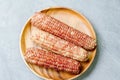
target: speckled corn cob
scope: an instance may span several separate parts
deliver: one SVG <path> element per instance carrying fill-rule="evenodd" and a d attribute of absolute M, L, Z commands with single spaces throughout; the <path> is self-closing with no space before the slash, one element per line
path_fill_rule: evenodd
<path fill-rule="evenodd" d="M 80 72 L 80 68 L 81 66 L 79 62 L 77 61 L 63 56 L 55 54 L 51 52 L 45 51 L 47 50 L 40 48 L 42 49 L 34 48 L 31 48 L 27 49 L 25 56 L 25 60 L 30 63 L 35 64 L 39 66 L 44 66 L 46 68 L 50 68 L 54 69 L 58 71 L 64 71 L 74 74 L 79 74 Z"/>
<path fill-rule="evenodd" d="M 48 32 L 63 39 L 75 44 L 76 45 L 80 46 L 87 50 L 93 50 L 96 46 L 96 40 L 86 34 L 83 33 L 71 27 L 56 19 L 50 16 L 43 13 L 36 13 L 31 19 L 31 24 L 36 27 L 40 29 Z"/>
<path fill-rule="evenodd" d="M 48 33 L 48 32 L 43 31 L 38 29 L 39 28 L 33 27 L 31 27 L 31 38 L 34 42 L 38 44 L 42 47 L 52 51 L 53 52 L 57 53 L 58 54 L 72 58 L 80 61 L 86 61 L 88 58 L 88 52 L 84 49 L 82 47 L 76 46 L 76 45 L 69 42 L 58 37 Z"/>

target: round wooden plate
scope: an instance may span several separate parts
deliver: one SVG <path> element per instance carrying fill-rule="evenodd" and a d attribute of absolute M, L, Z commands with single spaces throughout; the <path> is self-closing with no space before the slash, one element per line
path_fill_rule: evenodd
<path fill-rule="evenodd" d="M 90 66 L 94 59 L 96 53 L 96 49 L 93 51 L 89 51 L 89 61 L 85 62 L 82 62 L 82 66 L 83 66 L 81 73 L 77 75 L 73 75 L 65 72 L 59 71 L 61 72 L 58 72 L 52 69 L 46 69 L 42 67 L 41 67 L 28 63 L 24 60 L 24 56 L 26 49 L 30 47 L 34 47 L 35 46 L 33 42 L 30 39 L 30 30 L 31 28 L 30 19 L 29 19 L 23 28 L 22 33 L 21 31 L 20 42 L 20 48 L 21 54 L 25 63 L 30 70 L 38 76 L 44 78 L 44 79 L 63 80 L 68 80 L 73 79 L 77 77 L 82 75 Z M 59 7 L 54 7 L 56 8 L 51 8 L 45 9 L 40 12 L 45 13 L 65 23 L 69 25 L 70 26 L 74 27 L 74 28 L 87 34 L 95 39 L 96 39 L 96 36 L 93 28 L 87 19 L 81 14 L 73 10 L 67 8 Z"/>

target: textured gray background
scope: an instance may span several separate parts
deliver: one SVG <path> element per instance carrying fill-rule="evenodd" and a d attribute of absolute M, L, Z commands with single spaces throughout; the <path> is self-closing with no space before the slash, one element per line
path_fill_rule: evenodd
<path fill-rule="evenodd" d="M 42 80 L 42 79 L 33 74 L 26 66 L 23 61 L 20 54 L 19 45 L 19 37 L 22 29 L 25 23 L 30 16 L 35 12 L 40 10 L 44 8 L 56 6 L 62 6 L 74 9 L 83 14 L 88 18 L 94 27 L 95 31 L 97 35 L 98 43 L 98 49 L 96 57 L 93 64 L 92 65 L 82 76 L 76 79 L 77 80 L 120 80 L 120 35 L 120 7 L 120 0 L 0 0 L 0 80 Z"/>

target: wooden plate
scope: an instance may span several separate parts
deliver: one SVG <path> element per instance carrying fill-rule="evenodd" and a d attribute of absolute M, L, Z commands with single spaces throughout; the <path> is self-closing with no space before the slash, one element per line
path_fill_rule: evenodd
<path fill-rule="evenodd" d="M 89 54 L 90 54 L 89 57 L 89 61 L 87 62 L 82 63 L 83 69 L 82 67 L 82 71 L 81 73 L 77 75 L 73 75 L 63 72 L 58 72 L 54 70 L 50 69 L 46 69 L 42 67 L 39 67 L 35 65 L 33 65 L 29 63 L 28 63 L 24 60 L 24 56 L 26 49 L 30 47 L 34 47 L 35 46 L 30 39 L 30 30 L 31 28 L 30 19 L 29 19 L 23 28 L 20 38 L 20 48 L 21 54 L 25 63 L 30 70 L 38 76 L 43 78 L 46 79 L 62 80 L 74 79 L 75 78 L 82 75 L 90 66 L 94 59 L 96 52 L 96 48 L 94 51 L 90 51 Z M 57 8 L 51 8 L 45 9 L 40 12 L 45 13 L 65 23 L 79 30 L 80 31 L 81 31 L 96 39 L 96 36 L 93 28 L 87 19 L 81 14 L 77 12 L 67 8 L 59 7 L 55 7 Z"/>

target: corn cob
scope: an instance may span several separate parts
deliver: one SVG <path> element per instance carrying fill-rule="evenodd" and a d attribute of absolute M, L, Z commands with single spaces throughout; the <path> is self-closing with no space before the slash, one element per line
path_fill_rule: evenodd
<path fill-rule="evenodd" d="M 40 29 L 48 32 L 63 39 L 75 44 L 75 45 L 80 46 L 87 50 L 93 50 L 96 46 L 96 40 L 86 34 L 75 29 L 71 27 L 56 19 L 50 16 L 45 14 L 46 13 L 36 13 L 31 19 L 31 24 L 36 27 Z"/>
<path fill-rule="evenodd" d="M 35 27 L 30 27 L 32 28 L 31 31 L 31 38 L 33 41 L 34 42 L 38 44 L 42 47 L 52 51 L 53 52 L 54 52 L 61 55 L 69 57 L 75 59 L 79 61 L 86 61 L 88 58 L 88 52 L 84 49 L 82 47 L 76 46 L 76 45 L 69 42 L 58 37 L 48 33 L 48 32 L 43 31 L 38 29 Z"/>
<path fill-rule="evenodd" d="M 81 68 L 80 62 L 77 61 L 63 56 L 55 54 L 51 52 L 49 52 L 46 50 L 41 48 L 37 49 L 39 48 L 28 48 L 25 55 L 25 60 L 30 63 L 35 64 L 39 66 L 44 66 L 46 68 L 50 68 L 54 69 L 58 71 L 64 71 L 74 74 L 79 74 L 80 72 L 80 66 Z"/>

